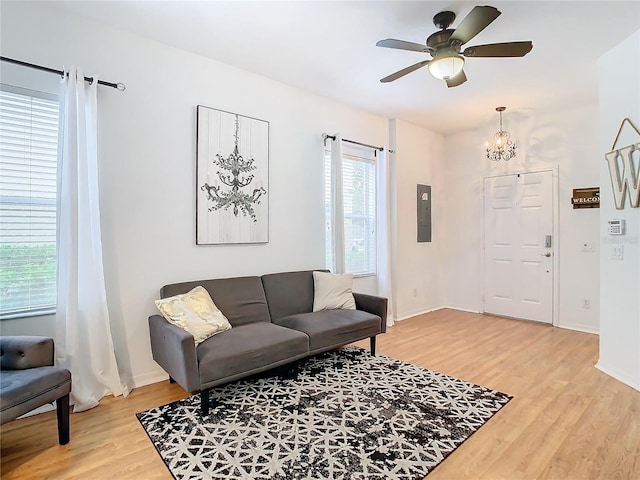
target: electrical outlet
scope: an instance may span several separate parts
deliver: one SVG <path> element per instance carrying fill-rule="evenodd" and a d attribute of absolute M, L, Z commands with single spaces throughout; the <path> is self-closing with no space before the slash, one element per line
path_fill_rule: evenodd
<path fill-rule="evenodd" d="M 584 252 L 594 252 L 595 250 L 593 242 L 583 242 L 582 245 L 582 249 L 580 249 Z"/>
<path fill-rule="evenodd" d="M 623 244 L 618 244 L 617 245 L 613 245 L 611 248 L 611 259 L 618 260 L 623 260 L 624 254 Z"/>
<path fill-rule="evenodd" d="M 583 299 L 582 302 L 582 308 L 586 309 L 590 309 L 590 299 Z"/>

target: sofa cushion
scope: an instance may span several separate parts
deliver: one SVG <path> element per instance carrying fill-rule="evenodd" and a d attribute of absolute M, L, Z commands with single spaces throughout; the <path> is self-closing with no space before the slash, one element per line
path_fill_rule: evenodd
<path fill-rule="evenodd" d="M 255 373 L 306 356 L 309 351 L 309 340 L 306 334 L 270 323 L 259 322 L 230 329 L 220 335 L 213 336 L 199 345 L 196 350 L 202 388 L 206 388 L 221 379 L 232 380 L 234 376 Z"/>
<path fill-rule="evenodd" d="M 214 303 L 206 289 L 201 286 L 197 286 L 185 294 L 181 294 L 154 301 L 156 305 L 166 319 L 171 323 L 189 332 L 193 336 L 196 345 L 210 337 L 231 328 L 230 323 Z"/>
<path fill-rule="evenodd" d="M 256 322 L 269 322 L 270 318 L 262 283 L 260 277 L 242 277 L 206 280 L 174 284 L 163 286 L 160 292 L 163 298 L 185 293 L 200 285 L 208 291 L 213 301 L 228 320 L 233 327 Z"/>
<path fill-rule="evenodd" d="M 352 342 L 361 339 L 379 334 L 381 330 L 381 319 L 377 316 L 363 311 L 339 309 L 340 310 L 327 310 L 311 313 L 293 315 L 274 320 L 276 324 L 303 332 L 309 336 L 310 353 L 315 353 Z"/>
<path fill-rule="evenodd" d="M 71 388 L 71 375 L 68 369 L 52 366 L 32 368 L 20 370 L 3 370 L 0 376 L 0 415 L 1 423 L 5 423 L 46 403 L 52 402 L 70 392 Z"/>
<path fill-rule="evenodd" d="M 313 312 L 332 309 L 343 309 L 356 310 L 355 300 L 352 292 L 353 278 L 353 274 L 336 274 L 313 271 L 314 287 L 314 293 Z"/>
<path fill-rule="evenodd" d="M 289 272 L 270 274 L 266 274 L 261 277 L 272 321 L 279 318 L 296 314 L 312 312 L 314 297 L 314 289 L 313 270 L 307 271 Z"/>

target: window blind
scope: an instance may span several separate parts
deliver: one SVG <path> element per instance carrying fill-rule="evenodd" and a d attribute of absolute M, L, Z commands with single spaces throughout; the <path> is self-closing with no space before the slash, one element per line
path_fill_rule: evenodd
<path fill-rule="evenodd" d="M 346 271 L 355 275 L 370 275 L 376 273 L 376 221 L 375 212 L 376 204 L 375 179 L 375 160 L 372 154 L 370 158 L 345 152 L 344 148 L 343 153 L 344 226 L 345 240 L 345 263 Z M 326 265 L 332 265 L 331 250 L 331 180 L 330 169 L 331 157 L 329 151 L 325 156 L 325 197 Z"/>
<path fill-rule="evenodd" d="M 51 313 L 55 312 L 56 296 L 56 188 L 59 104 L 55 98 L 46 94 L 2 85 L 0 92 L 0 318 L 6 318 Z"/>

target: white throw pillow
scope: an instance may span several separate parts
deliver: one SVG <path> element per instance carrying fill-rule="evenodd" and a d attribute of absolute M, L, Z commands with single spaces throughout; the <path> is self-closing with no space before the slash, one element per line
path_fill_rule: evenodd
<path fill-rule="evenodd" d="M 355 300 L 352 293 L 353 278 L 353 274 L 335 274 L 313 271 L 314 285 L 314 297 L 313 310 L 314 312 L 331 309 L 349 309 L 356 310 Z"/>
<path fill-rule="evenodd" d="M 193 334 L 196 346 L 208 338 L 231 328 L 231 324 L 214 303 L 206 289 L 201 286 L 197 286 L 187 293 L 155 301 L 156 305 L 166 319 L 171 323 Z"/>

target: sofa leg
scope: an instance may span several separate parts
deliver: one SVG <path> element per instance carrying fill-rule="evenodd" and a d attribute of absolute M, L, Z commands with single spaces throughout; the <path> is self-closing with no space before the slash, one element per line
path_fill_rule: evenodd
<path fill-rule="evenodd" d="M 175 379 L 173 377 L 169 376 L 169 383 L 172 384 L 176 383 Z"/>
<path fill-rule="evenodd" d="M 201 413 L 204 417 L 204 415 L 208 415 L 209 411 L 210 403 L 209 389 L 206 389 L 201 391 Z"/>
<path fill-rule="evenodd" d="M 371 356 L 375 356 L 376 342 L 376 336 L 372 336 L 371 338 L 370 336 L 370 348 Z"/>
<path fill-rule="evenodd" d="M 69 443 L 70 437 L 69 407 L 69 394 L 68 394 L 56 400 L 57 418 L 58 429 L 59 445 L 65 445 Z"/>

